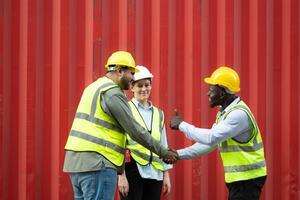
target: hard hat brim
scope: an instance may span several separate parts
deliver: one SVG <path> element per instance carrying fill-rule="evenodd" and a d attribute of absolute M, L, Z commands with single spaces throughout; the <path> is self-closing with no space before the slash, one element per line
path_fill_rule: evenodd
<path fill-rule="evenodd" d="M 226 84 L 223 84 L 219 83 L 219 84 L 209 77 L 208 77 L 204 79 L 204 82 L 210 85 L 218 85 L 224 88 L 229 90 L 230 91 L 234 93 L 236 93 L 240 91 L 240 88 L 233 88 L 229 89 L 229 88 L 224 85 Z"/>
<path fill-rule="evenodd" d="M 133 68 L 135 73 L 140 72 L 140 71 L 137 67 L 133 67 L 129 66 L 129 68 Z"/>
<path fill-rule="evenodd" d="M 205 78 L 204 77 L 204 82 L 210 85 L 218 85 L 214 82 L 216 81 L 214 81 L 209 77 Z"/>

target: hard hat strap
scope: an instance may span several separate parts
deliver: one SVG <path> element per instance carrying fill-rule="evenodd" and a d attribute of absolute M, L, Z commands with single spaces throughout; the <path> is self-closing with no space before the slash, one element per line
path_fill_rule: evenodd
<path fill-rule="evenodd" d="M 117 71 L 123 71 L 127 69 L 128 67 L 127 66 L 115 65 L 110 65 L 107 70 L 108 72 Z"/>

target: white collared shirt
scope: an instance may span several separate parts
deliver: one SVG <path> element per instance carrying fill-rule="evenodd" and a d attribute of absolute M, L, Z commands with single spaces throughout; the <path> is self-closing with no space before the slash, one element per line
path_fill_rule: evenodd
<path fill-rule="evenodd" d="M 243 141 L 248 139 L 251 133 L 250 133 L 252 126 L 247 115 L 244 111 L 238 109 L 230 112 L 224 120 L 222 117 L 222 113 L 226 112 L 240 101 L 240 98 L 236 98 L 233 102 L 222 111 L 221 115 L 221 120 L 218 124 L 214 123 L 211 129 L 198 128 L 193 125 L 189 124 L 186 122 L 181 122 L 179 126 L 179 130 L 183 132 L 186 136 L 188 138 L 196 142 L 194 145 L 178 150 L 178 153 L 181 159 L 190 159 L 208 153 L 217 147 L 218 144 L 229 139 L 230 138 L 234 138 L 240 140 L 238 141 Z"/>

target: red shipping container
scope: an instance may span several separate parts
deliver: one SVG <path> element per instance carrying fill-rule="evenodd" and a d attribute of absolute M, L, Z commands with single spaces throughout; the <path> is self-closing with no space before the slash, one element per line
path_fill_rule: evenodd
<path fill-rule="evenodd" d="M 206 94 L 208 88 L 203 81 L 217 66 L 224 65 L 233 66 L 241 75 L 241 97 L 251 108 L 258 121 L 264 141 L 268 168 L 268 178 L 262 194 L 262 200 L 300 199 L 299 188 L 300 157 L 299 152 L 299 111 L 300 72 L 299 67 L 299 18 L 300 4 L 298 0 L 248 0 L 243 1 L 225 0 L 69 0 L 0 0 L 0 139 L 0 199 L 6 200 L 17 199 L 44 200 L 73 199 L 73 194 L 68 175 L 63 173 L 64 147 L 79 99 L 85 86 L 105 73 L 104 64 L 107 58 L 112 52 L 120 49 L 132 52 L 136 59 L 137 63 L 149 67 L 154 75 L 152 101 L 165 111 L 167 122 L 173 114 L 173 109 L 177 108 L 186 121 L 201 127 L 210 127 L 214 121 L 216 110 L 210 110 Z M 172 191 L 167 199 L 178 200 L 206 199 L 213 200 L 227 199 L 227 194 L 220 157 L 216 151 L 208 155 L 190 161 L 179 161 L 171 171 Z M 192 145 L 181 133 L 167 129 L 169 146 L 177 149 Z"/>

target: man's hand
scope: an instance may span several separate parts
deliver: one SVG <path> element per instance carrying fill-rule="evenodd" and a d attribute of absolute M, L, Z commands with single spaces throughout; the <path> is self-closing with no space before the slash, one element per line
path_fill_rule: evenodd
<path fill-rule="evenodd" d="M 123 174 L 119 175 L 118 178 L 118 184 L 119 192 L 123 195 L 121 196 L 126 197 L 128 195 L 129 189 L 129 184 L 126 177 L 125 171 L 124 170 Z"/>
<path fill-rule="evenodd" d="M 171 129 L 173 129 L 178 130 L 179 128 L 180 123 L 183 121 L 183 120 L 179 114 L 176 108 L 174 111 L 175 112 L 175 116 L 170 120 L 170 124 L 169 125 Z"/>
<path fill-rule="evenodd" d="M 176 150 L 170 148 L 169 147 L 167 156 L 163 158 L 163 161 L 168 164 L 172 164 L 176 163 L 177 160 L 179 160 L 179 156 Z"/>

